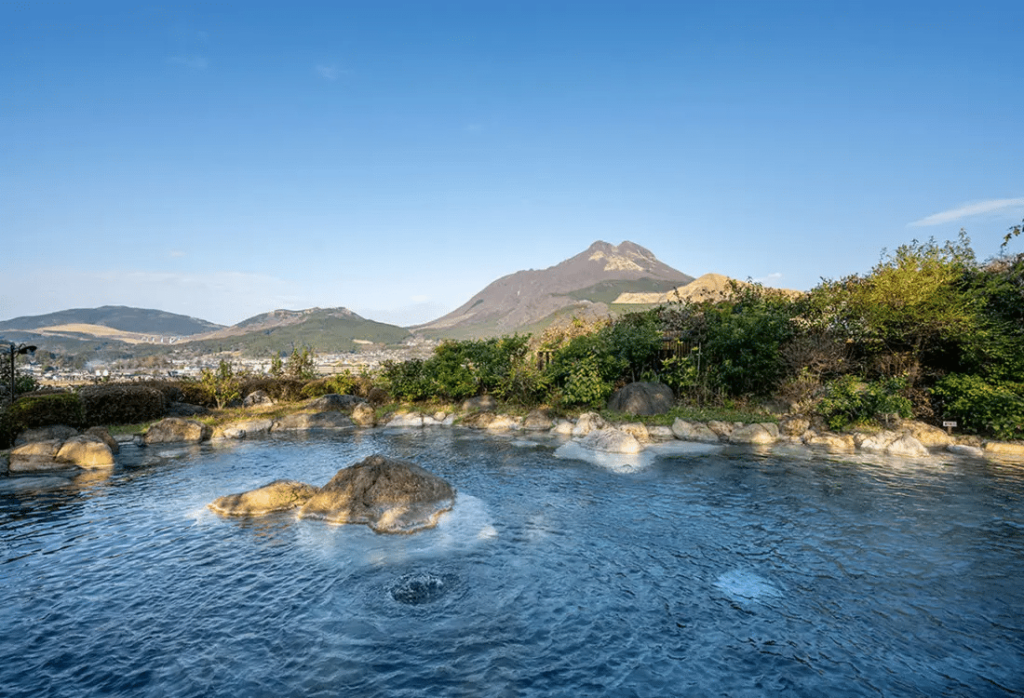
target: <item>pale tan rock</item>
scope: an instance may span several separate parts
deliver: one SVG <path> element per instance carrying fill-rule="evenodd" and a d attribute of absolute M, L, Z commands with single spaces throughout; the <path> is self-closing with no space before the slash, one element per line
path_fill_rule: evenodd
<path fill-rule="evenodd" d="M 922 444 L 925 448 L 944 448 L 954 443 L 955 439 L 942 428 L 924 423 L 919 421 L 905 420 L 900 425 L 901 430 L 911 435 Z"/>
<path fill-rule="evenodd" d="M 817 434 L 809 432 L 811 435 L 804 438 L 803 442 L 809 446 L 823 447 L 830 451 L 837 452 L 853 452 L 855 449 L 855 443 L 852 435 L 846 434 Z"/>
<path fill-rule="evenodd" d="M 898 439 L 900 435 L 892 431 L 885 430 L 873 433 L 857 432 L 853 434 L 854 442 L 857 448 L 863 451 L 873 453 L 885 453 L 888 446 Z"/>
<path fill-rule="evenodd" d="M 640 422 L 633 422 L 618 425 L 617 428 L 621 431 L 631 435 L 640 443 L 644 443 L 650 441 L 650 436 L 648 428 L 646 425 Z"/>
<path fill-rule="evenodd" d="M 984 443 L 983 450 L 986 455 L 990 455 L 1009 456 L 1015 458 L 1024 458 L 1024 444 L 989 441 Z"/>
<path fill-rule="evenodd" d="M 635 437 L 630 434 L 611 427 L 607 427 L 591 431 L 579 441 L 581 446 L 590 450 L 612 453 L 633 454 L 643 450 L 643 446 Z"/>
<path fill-rule="evenodd" d="M 545 410 L 539 409 L 534 409 L 525 418 L 523 425 L 523 430 L 535 431 L 548 430 L 554 427 L 554 423 L 550 416 Z"/>
<path fill-rule="evenodd" d="M 579 438 L 585 436 L 591 431 L 607 427 L 606 421 L 598 414 L 593 412 L 588 412 L 580 415 L 577 420 L 572 430 L 572 437 Z"/>
<path fill-rule="evenodd" d="M 781 434 L 785 436 L 801 436 L 810 428 L 810 420 L 802 417 L 789 417 L 782 420 L 779 425 Z"/>
<path fill-rule="evenodd" d="M 87 469 L 109 467 L 113 466 L 115 462 L 112 451 L 108 445 L 97 436 L 86 434 L 70 437 L 62 444 L 54 458 L 58 462 Z"/>
<path fill-rule="evenodd" d="M 353 408 L 350 417 L 354 424 L 361 426 L 374 426 L 376 422 L 375 410 L 367 403 L 361 403 Z"/>
<path fill-rule="evenodd" d="M 716 443 L 720 441 L 720 436 L 707 425 L 699 422 L 691 422 L 677 418 L 672 425 L 671 429 L 675 437 L 680 440 L 707 443 Z"/>
<path fill-rule="evenodd" d="M 917 439 L 909 434 L 904 434 L 886 446 L 885 451 L 886 455 L 897 457 L 923 457 L 929 455 L 928 449 L 923 446 Z"/>
<path fill-rule="evenodd" d="M 49 441 L 63 441 L 79 433 L 78 430 L 66 425 L 50 425 L 26 430 L 19 434 L 15 440 L 14 445 L 19 446 L 32 442 Z"/>
<path fill-rule="evenodd" d="M 497 416 L 485 427 L 491 431 L 513 431 L 521 428 L 521 419 L 507 415 L 502 414 Z"/>
<path fill-rule="evenodd" d="M 648 434 L 651 441 L 670 441 L 676 438 L 676 437 L 671 427 L 667 426 L 656 425 L 647 427 Z"/>
<path fill-rule="evenodd" d="M 424 426 L 423 415 L 417 412 L 396 413 L 385 425 L 388 428 L 419 428 Z"/>
<path fill-rule="evenodd" d="M 573 422 L 563 419 L 559 419 L 551 429 L 551 433 L 561 436 L 571 436 L 574 428 Z"/>
<path fill-rule="evenodd" d="M 55 459 L 63 440 L 57 439 L 42 441 L 35 441 L 18 446 L 10 452 L 8 469 L 10 473 L 17 473 L 38 472 L 59 469 L 66 469 L 72 466 L 64 463 L 58 463 Z"/>
<path fill-rule="evenodd" d="M 212 429 L 208 426 L 197 421 L 178 417 L 168 417 L 151 426 L 143 437 L 144 444 L 177 443 L 197 443 L 208 440 L 212 434 Z"/>
<path fill-rule="evenodd" d="M 706 426 L 723 440 L 727 440 L 727 438 L 738 425 L 734 423 L 725 422 L 716 420 L 711 420 L 706 423 Z"/>
<path fill-rule="evenodd" d="M 778 430 L 776 425 L 772 424 L 773 429 L 769 429 L 765 424 L 756 423 L 754 424 L 748 424 L 735 428 L 728 437 L 729 442 L 736 444 L 769 445 L 775 443 L 778 439 Z"/>
<path fill-rule="evenodd" d="M 217 513 L 234 516 L 259 516 L 274 512 L 298 508 L 307 502 L 319 489 L 314 486 L 295 481 L 280 479 L 257 489 L 241 493 L 222 496 L 207 506 Z"/>

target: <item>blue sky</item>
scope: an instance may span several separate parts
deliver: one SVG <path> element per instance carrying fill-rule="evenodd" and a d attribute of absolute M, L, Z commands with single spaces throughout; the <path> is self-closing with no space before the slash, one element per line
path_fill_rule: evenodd
<path fill-rule="evenodd" d="M 369 318 L 400 324 L 427 321 L 455 308 L 492 280 L 516 270 L 551 266 L 599 240 L 637 242 L 685 274 L 718 273 L 798 289 L 872 268 L 882 252 L 914 239 L 952 239 L 965 227 L 982 259 L 996 254 L 1006 228 L 1024 219 L 1024 69 L 1018 33 L 1024 22 L 1024 2 L 625 2 L 534 0 L 311 2 L 114 2 L 11 0 L 0 4 L 0 319 L 108 303 L 157 308 L 229 325 L 270 309 L 345 306 Z"/>

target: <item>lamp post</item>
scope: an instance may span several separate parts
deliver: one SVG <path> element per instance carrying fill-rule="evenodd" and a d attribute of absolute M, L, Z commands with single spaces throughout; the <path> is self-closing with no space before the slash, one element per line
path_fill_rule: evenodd
<path fill-rule="evenodd" d="M 9 346 L 10 389 L 10 404 L 13 405 L 15 398 L 15 356 L 22 355 L 35 352 L 37 347 L 33 345 L 23 344 L 18 345 L 10 341 Z"/>

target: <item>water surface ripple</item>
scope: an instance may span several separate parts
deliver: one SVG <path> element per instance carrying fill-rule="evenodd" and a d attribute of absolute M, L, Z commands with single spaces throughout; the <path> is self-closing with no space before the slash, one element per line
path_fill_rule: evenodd
<path fill-rule="evenodd" d="M 557 441 L 536 445 L 458 430 L 352 432 L 162 450 L 126 447 L 112 473 L 0 479 L 0 696 L 706 696 L 1007 696 L 1024 694 L 1024 468 L 954 457 L 916 462 L 774 457 L 741 450 L 701 454 L 669 453 L 630 473 L 553 455 Z M 380 536 L 361 526 L 333 526 L 284 514 L 253 521 L 219 518 L 204 507 L 216 497 L 285 477 L 323 485 L 336 470 L 375 452 L 412 460 L 450 480 L 460 492 L 456 507 L 436 529 L 409 536 Z"/>

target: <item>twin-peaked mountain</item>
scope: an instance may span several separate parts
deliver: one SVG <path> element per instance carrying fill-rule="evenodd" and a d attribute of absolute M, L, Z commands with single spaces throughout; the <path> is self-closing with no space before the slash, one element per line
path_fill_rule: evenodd
<path fill-rule="evenodd" d="M 451 337 L 478 337 L 536 330 L 562 317 L 574 314 L 607 314 L 610 306 L 625 293 L 661 297 L 676 288 L 691 283 L 695 279 L 659 261 L 651 251 L 627 240 L 617 246 L 599 240 L 583 252 L 546 269 L 519 271 L 497 279 L 449 314 L 413 329 L 430 336 Z"/>

